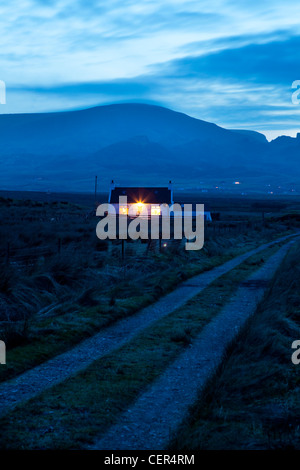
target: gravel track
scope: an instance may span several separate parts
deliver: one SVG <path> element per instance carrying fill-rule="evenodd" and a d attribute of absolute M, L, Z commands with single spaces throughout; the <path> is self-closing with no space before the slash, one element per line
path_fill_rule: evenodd
<path fill-rule="evenodd" d="M 232 299 L 212 321 L 207 325 L 193 342 L 154 383 L 152 383 L 149 387 L 126 412 L 121 415 L 116 425 L 112 426 L 105 435 L 97 440 L 92 448 L 106 450 L 167 450 L 168 443 L 170 436 L 177 428 L 208 379 L 222 360 L 227 347 L 247 320 L 254 312 L 276 270 L 293 242 L 289 242 L 281 248 L 259 269 L 244 282 L 242 282 Z"/>
<path fill-rule="evenodd" d="M 123 345 L 148 326 L 174 311 L 200 292 L 216 279 L 234 268 L 251 256 L 273 245 L 296 235 L 292 234 L 278 239 L 238 256 L 222 265 L 200 274 L 181 284 L 173 291 L 160 299 L 155 303 L 143 309 L 135 315 L 120 320 L 113 325 L 102 330 L 90 338 L 83 341 L 68 351 L 53 358 L 6 382 L 0 383 L 0 416 L 8 412 L 21 402 L 28 400 L 54 385 L 63 381 L 87 367 L 94 361 L 100 358 Z M 9 363 L 9 350 L 6 357 Z"/>

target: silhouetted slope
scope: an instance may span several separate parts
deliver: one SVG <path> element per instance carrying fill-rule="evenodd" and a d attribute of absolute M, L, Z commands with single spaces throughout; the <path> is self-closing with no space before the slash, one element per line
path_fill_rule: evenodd
<path fill-rule="evenodd" d="M 83 110 L 54 113 L 0 115 L 1 160 L 0 165 L 0 183 L 2 187 L 15 188 L 20 185 L 29 189 L 56 189 L 85 190 L 91 188 L 91 180 L 95 174 L 100 174 L 103 180 L 113 177 L 127 183 L 164 181 L 171 178 L 180 181 L 197 182 L 199 178 L 230 177 L 258 178 L 285 177 L 299 175 L 298 157 L 300 139 L 281 138 L 269 143 L 262 134 L 251 131 L 227 130 L 213 124 L 162 107 L 140 104 L 119 104 L 92 108 Z"/>

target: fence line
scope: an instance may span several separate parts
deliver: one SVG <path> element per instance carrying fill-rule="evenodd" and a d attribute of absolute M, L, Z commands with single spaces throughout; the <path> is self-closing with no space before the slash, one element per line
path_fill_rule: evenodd
<path fill-rule="evenodd" d="M 69 244 L 66 246 L 63 245 L 61 238 L 57 239 L 57 247 L 47 245 L 49 246 L 34 247 L 29 249 L 25 248 L 13 248 L 10 243 L 7 243 L 6 249 L 0 250 L 0 257 L 8 263 L 11 261 L 20 262 L 32 261 L 42 257 L 47 257 L 61 254 L 63 252 L 76 252 L 82 255 L 89 255 L 93 254 L 94 257 L 100 256 L 103 251 L 91 250 L 71 249 Z M 207 235 L 213 235 L 217 236 L 222 234 L 231 233 L 241 233 L 250 229 L 261 228 L 265 226 L 262 222 L 244 221 L 234 221 L 226 222 L 213 221 L 215 222 L 205 224 L 205 231 Z M 121 247 L 123 259 L 125 255 L 124 248 L 124 243 L 120 240 L 117 239 L 112 241 Z M 147 251 L 152 251 L 153 245 L 152 240 L 145 241 L 149 245 Z M 155 241 L 159 242 L 159 251 L 161 251 L 161 239 Z M 131 243 L 133 240 L 127 240 Z"/>

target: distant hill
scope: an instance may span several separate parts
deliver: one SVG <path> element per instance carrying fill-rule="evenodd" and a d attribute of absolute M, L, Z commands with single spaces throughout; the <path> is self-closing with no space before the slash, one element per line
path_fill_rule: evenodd
<path fill-rule="evenodd" d="M 272 180 L 272 182 L 285 183 L 300 177 L 299 157 L 300 138 L 281 137 L 269 143 L 261 133 L 244 130 L 228 130 L 211 123 L 190 117 L 163 107 L 140 104 L 119 104 L 66 112 L 31 114 L 0 115 L 1 156 L 0 161 L 0 189 L 54 190 L 79 191 L 93 190 L 93 176 L 97 174 L 105 190 L 111 178 L 124 184 L 161 184 L 171 179 L 181 184 L 198 185 L 205 179 L 230 179 L 249 180 L 249 184 L 258 188 Z"/>
<path fill-rule="evenodd" d="M 266 143 L 267 141 L 266 137 L 265 135 L 255 131 L 249 130 L 242 130 L 230 129 L 231 131 L 240 133 L 250 137 L 254 138 L 260 142 Z"/>

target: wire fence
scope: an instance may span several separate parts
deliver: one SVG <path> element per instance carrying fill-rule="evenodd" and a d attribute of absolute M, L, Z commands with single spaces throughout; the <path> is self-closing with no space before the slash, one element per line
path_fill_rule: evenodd
<path fill-rule="evenodd" d="M 7 263 L 16 263 L 23 264 L 33 262 L 42 257 L 46 258 L 64 253 L 75 253 L 88 256 L 91 255 L 95 258 L 101 256 L 101 252 L 108 250 L 109 242 L 101 241 L 102 245 L 101 249 L 94 249 L 92 246 L 89 250 L 78 245 L 72 244 L 63 245 L 60 237 L 56 244 L 27 248 L 14 248 L 10 242 L 0 250 L 0 258 Z M 220 236 L 227 234 L 237 234 L 246 232 L 252 229 L 261 228 L 265 225 L 263 221 L 232 221 L 228 222 L 214 221 L 205 225 L 205 233 L 206 237 Z M 168 240 L 166 244 L 161 238 L 157 240 L 151 240 L 149 236 L 149 240 L 141 241 L 146 244 L 145 253 L 153 251 L 160 251 L 168 246 L 177 242 L 177 240 Z M 122 259 L 125 255 L 125 240 L 116 240 L 110 241 L 115 246 L 119 246 Z M 132 243 L 132 239 L 127 241 Z"/>

